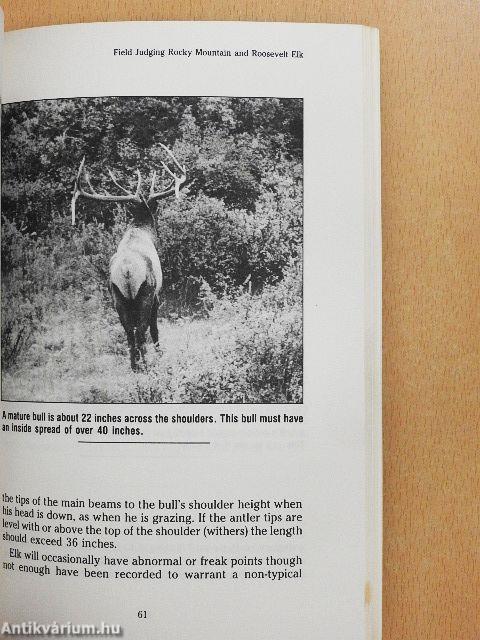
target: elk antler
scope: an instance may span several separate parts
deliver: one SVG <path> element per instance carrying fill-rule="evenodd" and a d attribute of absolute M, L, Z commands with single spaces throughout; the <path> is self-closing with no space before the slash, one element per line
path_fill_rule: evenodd
<path fill-rule="evenodd" d="M 138 181 L 135 193 L 131 193 L 118 182 L 112 171 L 107 170 L 111 180 L 125 195 L 115 195 L 107 193 L 97 193 L 91 184 L 89 176 L 85 168 L 85 156 L 82 160 L 76 178 L 71 203 L 72 225 L 75 225 L 76 209 L 76 203 L 79 197 L 83 197 L 92 200 L 107 202 L 138 203 L 145 202 L 148 207 L 151 203 L 174 194 L 178 198 L 181 187 L 186 183 L 186 167 L 181 165 L 171 150 L 165 145 L 160 143 L 161 148 L 166 152 L 173 164 L 172 169 L 162 160 L 162 183 L 166 173 L 171 179 L 161 191 L 156 191 L 157 172 L 153 171 L 149 194 L 147 201 L 141 193 L 142 183 L 142 177 L 140 172 L 137 168 Z M 84 189 L 86 185 L 89 190 Z"/>
<path fill-rule="evenodd" d="M 165 198 L 173 194 L 178 198 L 180 189 L 186 180 L 186 167 L 180 164 L 171 150 L 166 145 L 159 143 L 161 146 L 172 160 L 174 165 L 173 172 L 165 162 L 161 161 L 163 169 L 163 174 L 167 173 L 172 179 L 166 187 L 161 191 L 155 192 L 156 172 L 153 172 L 152 179 L 148 201 L 148 204 L 157 200 Z M 175 173 L 175 168 L 178 170 L 179 174 Z"/>
<path fill-rule="evenodd" d="M 81 196 L 88 199 L 106 202 L 140 203 L 142 200 L 141 192 L 142 178 L 140 171 L 136 170 L 138 177 L 136 192 L 133 194 L 119 184 L 110 170 L 108 172 L 114 184 L 123 191 L 127 195 L 100 194 L 95 192 L 92 186 L 87 172 L 85 168 L 85 158 L 84 156 L 79 168 L 74 186 L 74 190 L 71 202 L 72 226 L 75 225 L 76 203 L 77 199 Z M 84 179 L 91 191 L 86 191 L 82 185 Z"/>

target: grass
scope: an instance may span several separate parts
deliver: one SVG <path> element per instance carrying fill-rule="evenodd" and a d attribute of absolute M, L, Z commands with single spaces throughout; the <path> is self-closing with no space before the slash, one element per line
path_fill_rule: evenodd
<path fill-rule="evenodd" d="M 218 320 L 208 319 L 178 320 L 174 322 L 159 320 L 159 351 L 155 350 L 150 340 L 147 344 L 146 368 L 142 373 L 135 373 L 130 369 L 127 343 L 121 326 L 112 313 L 103 318 L 86 307 L 75 312 L 63 311 L 47 318 L 43 323 L 42 330 L 34 336 L 33 343 L 23 354 L 16 367 L 2 374 L 2 399 L 7 400 L 19 400 L 61 402 L 124 402 L 135 401 L 135 395 L 139 380 L 147 376 L 150 369 L 161 362 L 164 368 L 181 367 L 185 352 L 202 354 L 213 349 L 212 343 L 220 339 L 221 332 Z"/>
<path fill-rule="evenodd" d="M 112 402 L 159 403 L 302 402 L 302 329 L 301 306 L 298 296 L 298 279 L 287 277 L 281 284 L 266 288 L 261 295 L 241 294 L 234 300 L 216 298 L 207 292 L 202 317 L 172 315 L 159 321 L 159 348 L 155 349 L 149 338 L 147 345 L 146 361 L 140 372 L 131 371 L 125 334 L 108 298 L 98 292 L 83 294 L 63 293 L 60 298 L 51 297 L 40 316 L 30 337 L 9 367 L 4 367 L 2 378 L 2 396 L 3 400 L 63 402 L 108 403 Z M 19 312 L 13 316 L 21 329 L 23 315 Z"/>

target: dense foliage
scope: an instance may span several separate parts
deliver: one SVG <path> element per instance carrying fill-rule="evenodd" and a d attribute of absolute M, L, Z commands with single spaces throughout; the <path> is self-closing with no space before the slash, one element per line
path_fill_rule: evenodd
<path fill-rule="evenodd" d="M 147 98 L 94 98 L 22 103 L 3 106 L 2 137 L 2 362 L 4 385 L 15 378 L 18 399 L 75 399 L 105 401 L 129 399 L 144 402 L 300 401 L 302 384 L 301 250 L 302 242 L 302 103 L 293 99 L 211 98 Z M 158 247 L 164 273 L 160 328 L 163 356 L 150 353 L 144 373 L 124 375 L 128 364 L 124 337 L 111 305 L 108 292 L 108 262 L 128 223 L 128 207 L 79 201 L 76 229 L 70 226 L 69 207 L 75 175 L 83 155 L 95 189 L 118 193 L 106 170 L 111 169 L 124 186 L 134 189 L 136 168 L 147 179 L 165 156 L 158 142 L 166 143 L 185 166 L 191 183 L 178 199 L 163 200 L 158 210 Z M 102 357 L 115 358 L 119 380 L 111 370 L 109 383 L 103 382 Z M 42 387 L 32 396 L 36 380 L 53 380 L 50 392 Z M 79 381 L 75 389 L 61 390 L 61 380 Z M 192 335 L 203 350 L 200 355 L 184 337 Z"/>

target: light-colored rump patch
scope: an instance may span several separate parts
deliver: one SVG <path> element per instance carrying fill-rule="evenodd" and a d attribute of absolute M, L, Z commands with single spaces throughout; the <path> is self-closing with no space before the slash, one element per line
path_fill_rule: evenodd
<path fill-rule="evenodd" d="M 112 257 L 110 263 L 110 278 L 125 298 L 133 300 L 136 296 L 143 282 L 147 282 L 149 286 L 153 287 L 156 295 L 160 291 L 162 284 L 162 272 L 159 258 L 150 234 L 146 229 L 132 228 L 127 231 L 119 245 L 117 251 Z"/>

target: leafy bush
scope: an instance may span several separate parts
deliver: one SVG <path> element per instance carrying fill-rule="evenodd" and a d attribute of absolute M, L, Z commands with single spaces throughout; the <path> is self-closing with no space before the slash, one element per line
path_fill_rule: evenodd
<path fill-rule="evenodd" d="M 294 165 L 302 161 L 302 101 L 297 99 L 253 98 L 132 97 L 119 98 L 102 97 L 52 100 L 4 105 L 2 123 L 2 202 L 4 214 L 10 219 L 18 221 L 30 231 L 48 230 L 52 217 L 67 213 L 73 183 L 81 158 L 85 156 L 94 183 L 99 189 L 113 187 L 105 167 L 113 169 L 126 185 L 135 180 L 135 169 L 139 168 L 145 177 L 161 166 L 158 141 L 173 146 L 188 168 L 190 176 L 197 178 L 195 190 L 201 190 L 208 195 L 223 200 L 229 207 L 253 211 L 264 177 L 282 156 Z M 87 222 L 95 217 L 100 209 L 90 204 L 80 209 Z M 103 209 L 104 222 L 111 223 L 113 219 L 111 209 Z"/>
<path fill-rule="evenodd" d="M 254 291 L 281 280 L 285 268 L 291 259 L 298 256 L 301 244 L 301 207 L 297 199 L 285 197 L 276 201 L 267 193 L 258 202 L 255 213 L 234 209 L 228 209 L 222 201 L 200 194 L 194 199 L 184 197 L 172 203 L 160 213 L 158 226 L 159 248 L 165 280 L 165 292 L 168 299 L 183 303 L 182 310 L 198 303 L 198 297 L 195 293 L 195 283 L 199 292 L 200 283 L 205 282 L 218 296 L 229 295 L 248 278 Z"/>

